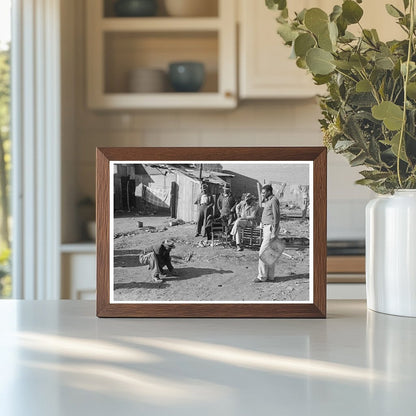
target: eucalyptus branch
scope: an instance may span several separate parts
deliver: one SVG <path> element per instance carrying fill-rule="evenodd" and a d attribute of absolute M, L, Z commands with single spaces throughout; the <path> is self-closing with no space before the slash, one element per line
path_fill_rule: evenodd
<path fill-rule="evenodd" d="M 397 172 L 399 184 L 400 187 L 403 188 L 403 186 L 400 169 L 400 158 L 403 144 L 406 125 L 407 95 L 407 85 L 409 78 L 409 72 L 413 46 L 414 28 L 414 0 L 410 0 L 409 7 L 410 5 L 410 25 L 408 46 L 408 50 L 406 64 L 406 69 L 404 77 L 404 84 L 403 89 L 404 93 L 403 112 L 402 123 L 401 127 L 397 158 Z"/>
<path fill-rule="evenodd" d="M 355 83 L 359 82 L 354 78 L 343 72 L 337 68 L 335 68 L 335 71 L 349 79 Z"/>
<path fill-rule="evenodd" d="M 360 75 L 364 78 L 363 79 L 367 80 L 370 85 L 372 94 L 378 104 L 380 104 L 380 100 L 381 101 L 377 91 L 374 85 L 371 81 L 367 75 L 364 68 L 362 66 L 362 71 L 360 71 Z"/>

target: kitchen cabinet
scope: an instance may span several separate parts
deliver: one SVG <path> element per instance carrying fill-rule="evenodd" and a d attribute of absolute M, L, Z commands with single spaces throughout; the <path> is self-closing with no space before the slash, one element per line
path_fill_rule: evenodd
<path fill-rule="evenodd" d="M 239 0 L 239 94 L 242 99 L 277 99 L 306 98 L 315 96 L 323 91 L 322 87 L 318 87 L 313 84 L 312 77 L 303 70 L 297 67 L 294 60 L 289 58 L 292 50 L 284 45 L 277 33 L 277 24 L 275 20 L 276 12 L 267 9 L 263 1 Z M 328 1 L 310 0 L 298 0 L 296 4 L 296 10 L 300 10 L 305 7 L 319 7 L 323 8 Z"/>
<path fill-rule="evenodd" d="M 289 58 L 292 50 L 284 44 L 277 32 L 277 25 L 275 18 L 279 12 L 268 10 L 263 1 L 239 0 L 238 4 L 239 28 L 239 94 L 241 99 L 279 99 L 306 98 L 325 93 L 325 88 L 314 85 L 310 74 L 296 66 L 295 61 Z M 394 22 L 394 18 L 388 15 L 383 4 L 376 0 L 367 0 L 360 5 L 364 10 L 364 15 L 361 23 L 364 27 L 377 29 L 381 40 L 385 41 L 394 38 L 403 38 L 404 33 Z M 334 4 L 341 4 L 341 1 L 336 2 L 329 0 L 298 0 L 295 4 L 288 3 L 291 11 L 299 11 L 305 8 L 318 7 L 330 13 Z M 402 0 L 392 0 L 391 3 L 402 9 Z M 348 30 L 357 33 L 360 29 L 357 25 L 352 25 Z"/>
<path fill-rule="evenodd" d="M 89 109 L 116 109 L 203 108 L 219 109 L 236 107 L 237 101 L 236 34 L 236 6 L 234 1 L 226 0 L 210 0 L 218 2 L 218 16 L 202 17 L 173 17 L 162 15 L 151 17 L 115 17 L 105 0 L 88 0 L 86 4 L 87 10 L 86 28 L 87 32 L 87 100 Z M 142 68 L 168 70 L 169 63 L 178 61 L 196 61 L 204 63 L 206 75 L 204 84 L 200 92 L 178 93 L 169 88 L 157 93 L 142 93 L 128 92 L 128 72 Z"/>
<path fill-rule="evenodd" d="M 62 244 L 61 249 L 62 282 L 61 284 L 62 292 L 60 297 L 64 299 L 81 300 L 95 300 L 96 296 L 96 266 L 95 243 L 79 243 L 77 244 Z"/>

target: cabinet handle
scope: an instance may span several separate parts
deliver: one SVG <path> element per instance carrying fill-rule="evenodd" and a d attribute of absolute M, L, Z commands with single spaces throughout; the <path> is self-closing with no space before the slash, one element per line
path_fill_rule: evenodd
<path fill-rule="evenodd" d="M 232 98 L 234 97 L 234 93 L 231 91 L 225 91 L 224 95 L 225 95 L 226 98 Z"/>

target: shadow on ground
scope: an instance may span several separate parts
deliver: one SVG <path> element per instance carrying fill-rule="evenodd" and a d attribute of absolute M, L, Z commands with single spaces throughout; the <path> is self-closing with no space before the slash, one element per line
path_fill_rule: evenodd
<path fill-rule="evenodd" d="M 225 274 L 230 274 L 235 273 L 231 270 L 216 269 L 208 268 L 185 267 L 185 268 L 176 269 L 178 276 L 174 277 L 167 277 L 163 279 L 166 281 L 170 281 L 187 280 L 200 277 L 205 276 L 212 274 L 222 275 Z"/>
<path fill-rule="evenodd" d="M 138 253 L 136 254 L 118 256 L 114 256 L 114 267 L 123 267 L 121 268 L 130 267 L 136 267 L 140 266 L 139 262 Z"/>
<path fill-rule="evenodd" d="M 127 289 L 164 289 L 170 286 L 169 284 L 165 283 L 159 283 L 148 281 L 150 282 L 134 282 L 118 283 L 114 284 L 114 290 Z"/>
<path fill-rule="evenodd" d="M 217 269 L 205 268 L 188 267 L 186 268 L 176 269 L 178 276 L 173 277 L 163 277 L 164 283 L 155 283 L 151 281 L 150 270 L 148 277 L 149 281 L 143 282 L 136 282 L 114 283 L 114 290 L 125 289 L 133 289 L 137 288 L 146 289 L 161 289 L 166 288 L 170 286 L 167 282 L 181 281 L 188 280 L 196 278 L 213 274 L 220 275 L 227 274 L 231 274 L 234 272 L 230 270 Z"/>
<path fill-rule="evenodd" d="M 279 277 L 276 277 L 274 281 L 270 283 L 279 283 L 293 280 L 304 279 L 309 279 L 309 274 L 295 274 L 291 275 Z"/>
<path fill-rule="evenodd" d="M 116 250 L 115 248 L 114 252 L 114 256 L 134 255 L 137 255 L 142 253 L 144 251 L 136 249 L 132 249 Z"/>

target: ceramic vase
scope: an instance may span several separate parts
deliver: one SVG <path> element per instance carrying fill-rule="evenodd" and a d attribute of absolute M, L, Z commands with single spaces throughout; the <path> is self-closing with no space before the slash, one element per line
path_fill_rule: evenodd
<path fill-rule="evenodd" d="M 380 196 L 369 202 L 366 208 L 366 277 L 367 305 L 369 309 L 388 314 L 412 317 L 416 317 L 416 190 L 397 190 L 394 195 Z"/>

